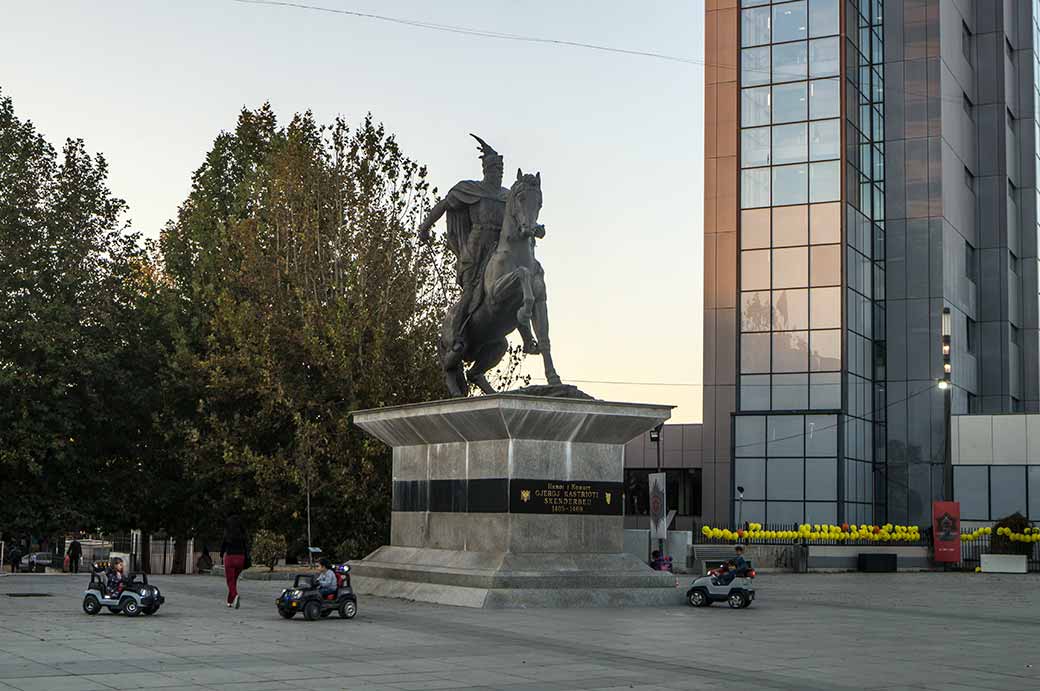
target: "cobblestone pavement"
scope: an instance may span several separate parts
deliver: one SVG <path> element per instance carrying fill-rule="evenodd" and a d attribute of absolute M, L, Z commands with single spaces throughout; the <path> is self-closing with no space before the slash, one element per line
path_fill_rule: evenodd
<path fill-rule="evenodd" d="M 513 691 L 549 689 L 810 689 L 1040 689 L 1040 577 L 924 573 L 905 574 L 762 575 L 756 582 L 758 598 L 750 609 L 711 608 L 484 611 L 363 598 L 356 620 L 282 621 L 272 605 L 281 584 L 243 580 L 243 607 L 232 611 L 222 605 L 222 580 L 210 576 L 154 577 L 168 601 L 155 617 L 87 616 L 79 608 L 84 576 L 7 576 L 0 578 L 0 691 L 157 688 L 173 689 L 507 689 Z M 47 594 L 43 597 L 7 597 L 25 593 Z"/>

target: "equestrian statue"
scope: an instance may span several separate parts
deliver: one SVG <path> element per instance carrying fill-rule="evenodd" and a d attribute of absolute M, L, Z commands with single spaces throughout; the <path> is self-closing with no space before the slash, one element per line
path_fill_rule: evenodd
<path fill-rule="evenodd" d="M 507 336 L 517 330 L 523 342 L 523 353 L 542 355 L 547 387 L 528 387 L 543 395 L 586 396 L 572 387 L 564 387 L 552 363 L 544 272 L 535 255 L 535 240 L 545 237 L 545 227 L 537 222 L 542 203 L 540 173 L 526 175 L 518 168 L 516 180 L 508 190 L 502 187 L 504 158 L 481 138 L 471 135 L 479 143 L 484 179 L 459 181 L 432 209 L 417 229 L 421 240 L 429 242 L 433 226 L 443 215 L 447 216 L 446 246 L 456 257 L 456 279 L 462 291 L 460 298 L 446 313 L 439 338 L 438 349 L 447 387 L 452 396 L 466 396 L 471 382 L 487 395 L 496 392 L 485 376 L 508 352 Z"/>

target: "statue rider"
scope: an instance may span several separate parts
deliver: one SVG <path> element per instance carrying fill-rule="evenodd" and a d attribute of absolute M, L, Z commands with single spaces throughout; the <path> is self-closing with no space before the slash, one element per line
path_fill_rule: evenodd
<path fill-rule="evenodd" d="M 436 204 L 419 226 L 418 231 L 421 240 L 428 243 L 433 225 L 446 213 L 447 217 L 446 245 L 457 256 L 456 279 L 463 294 L 456 305 L 450 327 L 453 345 L 445 364 L 449 369 L 460 364 L 466 345 L 463 336 L 466 324 L 483 299 L 483 274 L 489 259 L 495 251 L 504 219 L 506 201 L 509 190 L 502 186 L 504 164 L 503 157 L 482 139 L 472 134 L 480 146 L 483 175 L 482 181 L 465 180 L 456 184 L 441 201 Z"/>

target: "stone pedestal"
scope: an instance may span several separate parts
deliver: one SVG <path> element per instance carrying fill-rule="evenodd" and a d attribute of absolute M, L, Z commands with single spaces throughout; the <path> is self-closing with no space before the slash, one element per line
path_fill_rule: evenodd
<path fill-rule="evenodd" d="M 355 412 L 354 423 L 393 448 L 393 505 L 390 543 L 354 565 L 356 587 L 364 593 L 479 607 L 570 606 L 673 604 L 682 600 L 672 575 L 655 572 L 623 550 L 623 451 L 625 443 L 669 418 L 671 407 L 503 394 Z"/>

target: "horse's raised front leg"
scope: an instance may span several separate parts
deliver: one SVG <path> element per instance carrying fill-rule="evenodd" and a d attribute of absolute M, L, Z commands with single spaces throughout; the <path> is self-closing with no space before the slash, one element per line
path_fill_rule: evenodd
<path fill-rule="evenodd" d="M 534 289 L 536 296 L 536 300 L 534 304 L 533 321 L 534 331 L 543 360 L 546 381 L 550 385 L 559 386 L 562 382 L 555 369 L 551 353 L 551 345 L 549 335 L 546 289 L 543 276 L 539 274 L 534 277 Z"/>

